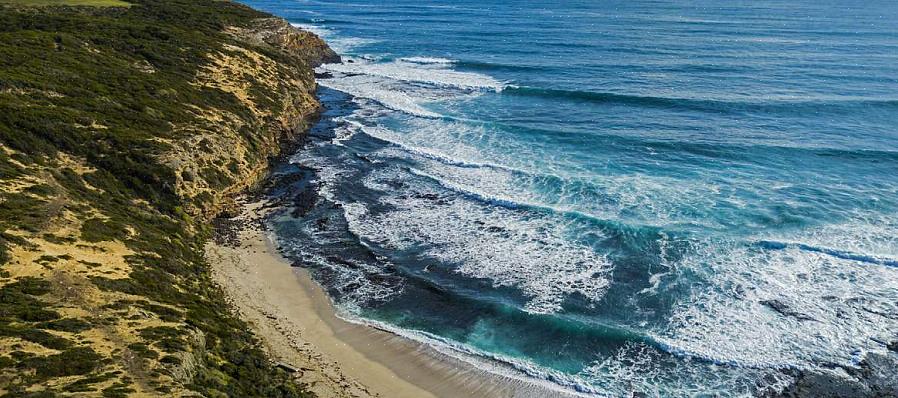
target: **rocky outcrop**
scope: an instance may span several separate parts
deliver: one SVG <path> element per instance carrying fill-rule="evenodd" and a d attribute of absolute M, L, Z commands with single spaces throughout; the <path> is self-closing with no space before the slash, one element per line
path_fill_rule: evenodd
<path fill-rule="evenodd" d="M 898 397 L 898 352 L 891 350 L 885 353 L 870 353 L 854 367 L 847 367 L 835 366 L 830 369 L 822 369 L 811 371 L 798 371 L 795 378 L 795 382 L 784 391 L 776 396 L 782 398 L 841 397 Z"/>
<path fill-rule="evenodd" d="M 319 111 L 312 65 L 338 59 L 322 40 L 283 21 L 234 2 L 213 0 L 129 0 L 130 8 L 0 6 L 0 17 L 4 22 L 0 45 L 4 66 L 0 70 L 0 396 L 234 396 L 309 397 L 308 389 L 270 362 L 247 324 L 229 311 L 220 290 L 211 279 L 202 248 L 209 235 L 208 220 L 229 207 L 230 197 L 263 179 L 271 160 L 299 140 Z"/>
<path fill-rule="evenodd" d="M 257 45 L 266 44 L 303 59 L 311 66 L 315 67 L 325 63 L 336 63 L 341 62 L 340 56 L 335 52 L 320 38 L 311 32 L 299 29 L 280 18 L 263 18 L 256 21 L 251 27 L 243 28 L 231 28 L 230 32 L 246 41 Z"/>
<path fill-rule="evenodd" d="M 224 30 L 235 40 L 209 55 L 209 62 L 196 76 L 194 84 L 226 92 L 243 105 L 248 112 L 236 113 L 213 107 L 196 107 L 192 109 L 196 119 L 177 128 L 191 133 L 188 138 L 171 143 L 172 150 L 162 154 L 163 163 L 175 170 L 176 190 L 189 205 L 185 210 L 191 215 L 209 219 L 233 206 L 232 196 L 252 186 L 264 176 L 270 158 L 280 154 L 285 143 L 295 142 L 317 116 L 320 106 L 314 95 L 316 88 L 312 67 L 323 63 L 339 61 L 340 57 L 315 35 L 292 26 L 281 18 L 261 18 L 244 27 L 229 27 Z"/>

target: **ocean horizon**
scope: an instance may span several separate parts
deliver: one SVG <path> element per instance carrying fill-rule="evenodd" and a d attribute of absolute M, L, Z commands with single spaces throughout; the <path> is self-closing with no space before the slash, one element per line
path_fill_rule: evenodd
<path fill-rule="evenodd" d="M 420 2 L 253 0 L 242 3 L 275 14 L 323 38 L 344 60 L 315 69 L 324 112 L 291 162 L 304 187 L 293 209 L 269 220 L 282 254 L 311 271 L 345 317 L 421 341 L 491 372 L 546 384 L 574 394 L 606 396 L 773 396 L 786 392 L 805 374 L 823 375 L 841 384 L 841 373 L 859 369 L 898 342 L 898 23 L 898 4 L 884 1 L 851 6 L 836 2 L 770 0 L 728 3 L 708 1 L 567 1 L 555 3 L 490 1 Z"/>

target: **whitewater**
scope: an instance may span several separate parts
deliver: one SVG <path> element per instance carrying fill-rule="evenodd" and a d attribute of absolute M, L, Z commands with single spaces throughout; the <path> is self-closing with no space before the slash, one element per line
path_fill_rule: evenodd
<path fill-rule="evenodd" d="M 766 1 L 720 7 L 677 1 L 664 5 L 640 1 L 608 4 L 568 1 L 550 9 L 536 3 L 460 2 L 435 7 L 402 1 L 387 6 L 361 1 L 352 5 L 276 0 L 248 2 L 323 36 L 342 55 L 345 62 L 318 67 L 319 94 L 326 109 L 307 144 L 290 159 L 304 173 L 314 205 L 300 214 L 288 212 L 270 222 L 286 255 L 307 266 L 348 318 L 420 340 L 481 367 L 585 395 L 620 396 L 636 392 L 654 396 L 746 396 L 782 393 L 812 374 L 850 384 L 872 359 L 893 357 L 898 335 L 898 76 L 898 25 L 898 7 L 889 3 L 850 8 L 805 1 L 789 3 Z"/>

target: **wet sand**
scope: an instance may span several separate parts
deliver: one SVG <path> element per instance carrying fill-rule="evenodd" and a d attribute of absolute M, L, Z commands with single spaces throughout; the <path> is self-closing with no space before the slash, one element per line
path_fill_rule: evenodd
<path fill-rule="evenodd" d="M 214 279 L 224 290 L 235 311 L 251 325 L 272 358 L 296 370 L 296 376 L 320 397 L 561 397 L 571 396 L 534 383 L 481 370 L 465 361 L 446 355 L 427 345 L 374 327 L 345 321 L 337 316 L 333 304 L 322 288 L 313 281 L 305 269 L 294 267 L 278 254 L 257 221 L 265 210 L 264 202 L 243 205 L 241 228 L 231 234 L 234 238 L 229 244 L 210 242 L 205 249 L 213 270 Z"/>

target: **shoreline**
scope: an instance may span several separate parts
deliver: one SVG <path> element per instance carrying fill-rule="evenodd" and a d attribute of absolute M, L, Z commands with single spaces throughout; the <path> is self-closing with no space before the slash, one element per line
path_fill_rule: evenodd
<path fill-rule="evenodd" d="M 441 353 L 431 346 L 375 327 L 340 319 L 329 297 L 304 268 L 294 267 L 277 252 L 260 222 L 266 211 L 266 201 L 262 201 L 243 204 L 237 227 L 228 243 L 210 241 L 206 246 L 206 256 L 212 266 L 213 280 L 223 289 L 234 312 L 250 324 L 265 350 L 273 360 L 296 369 L 296 378 L 320 397 L 453 397 L 462 396 L 495 397 L 567 397 L 573 395 L 523 380 L 491 373 L 457 358 Z"/>

